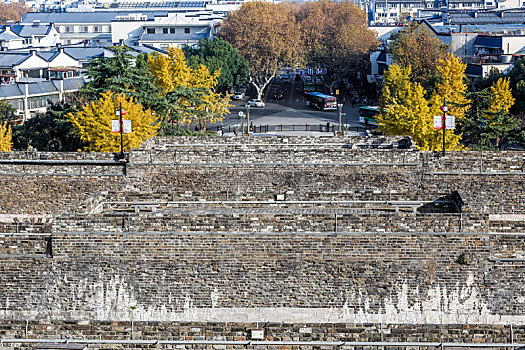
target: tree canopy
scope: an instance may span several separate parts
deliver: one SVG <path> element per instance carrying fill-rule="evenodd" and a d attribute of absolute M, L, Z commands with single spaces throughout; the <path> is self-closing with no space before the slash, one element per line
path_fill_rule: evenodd
<path fill-rule="evenodd" d="M 244 56 L 249 64 L 249 81 L 257 89 L 257 97 L 261 98 L 263 90 L 275 75 L 278 69 L 285 64 L 292 64 L 296 62 L 300 48 L 300 34 L 299 27 L 295 19 L 295 14 L 293 7 L 284 2 L 278 4 L 260 1 L 246 2 L 236 11 L 231 12 L 222 24 L 220 36 L 226 40 L 234 47 L 238 49 L 240 54 Z"/>
<path fill-rule="evenodd" d="M 143 108 L 141 104 L 135 102 L 133 97 L 129 97 L 122 93 L 116 94 L 110 91 L 102 93 L 100 98 L 83 107 L 79 112 L 71 112 L 67 116 L 71 122 L 80 138 L 85 144 L 85 149 L 89 151 L 106 152 L 116 152 L 120 150 L 120 133 L 112 133 L 112 120 L 116 120 L 120 118 L 114 114 L 121 104 L 126 113 L 122 119 L 131 120 L 132 132 L 123 134 L 124 151 L 140 147 L 141 143 L 151 137 L 155 136 L 159 127 L 159 122 L 151 110 Z"/>
<path fill-rule="evenodd" d="M 359 71 L 368 65 L 370 50 L 378 46 L 378 42 L 376 38 L 376 33 L 368 28 L 366 16 L 353 2 L 347 1 L 336 2 L 325 0 L 313 2 L 306 2 L 299 10 L 297 15 L 302 33 L 302 41 L 304 45 L 305 63 L 316 68 L 327 68 L 329 76 L 333 79 Z"/>
<path fill-rule="evenodd" d="M 419 149 L 424 150 L 441 150 L 443 146 L 443 131 L 433 129 L 433 117 L 441 114 L 440 108 L 444 102 L 449 106 L 449 115 L 453 115 L 460 120 L 467 110 L 469 101 L 465 96 L 467 88 L 463 81 L 465 77 L 464 73 L 466 66 L 453 55 L 449 55 L 446 60 L 440 60 L 437 70 L 439 77 L 439 81 L 434 92 L 430 98 L 425 98 L 425 92 L 420 83 L 412 81 L 410 66 L 404 67 L 397 64 L 392 64 L 384 76 L 384 85 L 379 105 L 381 112 L 377 119 L 382 131 L 394 135 L 406 135 L 411 136 Z M 460 149 L 461 134 L 448 129 L 445 134 L 445 150 L 456 150 Z"/>
<path fill-rule="evenodd" d="M 147 57 L 143 55 L 138 55 L 135 59 L 131 54 L 131 49 L 126 46 L 117 46 L 108 48 L 113 52 L 113 57 L 98 58 L 93 60 L 88 70 L 88 75 L 91 79 L 81 91 L 90 101 L 98 100 L 103 93 L 110 91 L 117 94 L 124 94 L 127 96 L 132 97 L 146 108 L 152 109 L 158 114 L 162 115 L 166 113 L 167 106 L 159 88 L 153 82 L 153 78 L 148 71 Z"/>
<path fill-rule="evenodd" d="M 460 130 L 464 135 L 463 140 L 466 145 L 475 149 L 502 149 L 505 143 L 522 143 L 525 135 L 519 128 L 519 121 L 509 113 L 514 103 L 508 79 L 499 78 L 491 87 L 478 91 L 469 93 L 470 105 L 465 117 L 460 121 L 459 126 Z"/>
<path fill-rule="evenodd" d="M 0 121 L 4 121 L 11 122 L 18 120 L 18 116 L 16 114 L 16 108 L 15 108 L 5 99 L 1 99 L 0 102 Z"/>
<path fill-rule="evenodd" d="M 27 149 L 30 145 L 39 150 L 58 152 L 77 151 L 83 147 L 80 137 L 74 132 L 74 128 L 70 121 L 65 114 L 78 112 L 76 108 L 66 103 L 57 103 L 48 107 L 46 113 L 42 114 L 38 114 L 21 125 L 15 125 L 13 129 L 13 141 L 15 149 Z"/>
<path fill-rule="evenodd" d="M 24 2 L 12 2 L 8 3 L 2 2 L 0 5 L 0 24 L 6 24 L 6 22 L 10 20 L 16 22 L 20 21 L 23 15 L 27 12 L 31 12 L 33 10 L 26 6 Z"/>
<path fill-rule="evenodd" d="M 149 55 L 148 59 L 149 69 L 155 83 L 164 93 L 169 104 L 170 119 L 186 124 L 197 124 L 201 130 L 205 130 L 208 123 L 220 122 L 229 111 L 229 95 L 222 95 L 214 90 L 221 72 L 218 70 L 211 74 L 207 67 L 201 64 L 191 68 L 187 65 L 183 51 L 179 48 L 169 47 L 167 55 L 155 54 Z"/>
<path fill-rule="evenodd" d="M 435 34 L 426 26 L 413 21 L 409 26 L 404 27 L 404 29 L 396 34 L 390 48 L 393 60 L 397 64 L 406 67 L 410 66 L 412 71 L 412 79 L 424 85 L 428 89 L 432 87 L 426 82 L 437 73 L 436 69 L 440 59 L 446 59 L 447 55 L 447 48 Z"/>
<path fill-rule="evenodd" d="M 8 152 L 12 151 L 13 146 L 12 141 L 12 132 L 11 125 L 6 122 L 0 122 L 0 152 Z"/>
<path fill-rule="evenodd" d="M 196 47 L 185 46 L 183 50 L 187 59 L 188 65 L 194 68 L 202 64 L 207 67 L 211 74 L 220 73 L 217 79 L 217 88 L 222 91 L 228 87 L 243 85 L 248 80 L 249 74 L 248 63 L 244 57 L 240 55 L 238 50 L 232 47 L 230 43 L 220 38 L 212 39 L 201 39 Z"/>

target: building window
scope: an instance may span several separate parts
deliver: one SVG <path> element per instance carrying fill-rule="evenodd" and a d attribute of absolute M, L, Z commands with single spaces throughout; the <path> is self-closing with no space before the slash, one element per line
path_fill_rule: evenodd
<path fill-rule="evenodd" d="M 168 34 L 168 28 L 163 28 L 163 34 Z"/>
<path fill-rule="evenodd" d="M 190 32 L 190 28 L 184 28 L 184 32 L 187 34 L 191 33 Z"/>
<path fill-rule="evenodd" d="M 87 26 L 83 26 L 82 28 L 82 32 L 88 32 L 89 31 Z"/>
<path fill-rule="evenodd" d="M 147 28 L 147 34 L 155 34 L 155 28 Z"/>
<path fill-rule="evenodd" d="M 65 27 L 65 32 L 72 32 L 72 28 L 68 26 Z"/>
<path fill-rule="evenodd" d="M 94 28 L 94 32 L 100 32 L 101 31 L 101 27 L 95 26 Z"/>
<path fill-rule="evenodd" d="M 31 109 L 47 107 L 47 100 L 48 98 L 52 99 L 52 96 L 42 96 L 38 97 L 35 97 L 29 98 L 29 108 Z"/>
<path fill-rule="evenodd" d="M 167 44 L 160 44 L 160 48 L 163 49 L 168 49 L 169 47 L 169 45 Z"/>
<path fill-rule="evenodd" d="M 175 34 L 175 28 L 170 28 L 170 34 Z"/>

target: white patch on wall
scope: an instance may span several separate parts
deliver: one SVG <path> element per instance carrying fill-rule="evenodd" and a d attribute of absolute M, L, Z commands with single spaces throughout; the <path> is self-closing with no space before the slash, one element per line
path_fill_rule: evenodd
<path fill-rule="evenodd" d="M 84 280 L 70 282 L 75 285 L 74 300 L 59 297 L 61 289 L 65 284 L 63 279 L 40 295 L 41 304 L 38 308 L 16 312 L 10 310 L 8 298 L 5 305 L 0 305 L 0 317 L 9 318 L 17 316 L 29 319 L 89 319 L 93 320 L 144 321 L 256 322 L 313 323 L 329 323 L 346 322 L 350 323 L 437 324 L 501 324 L 518 323 L 523 320 L 523 316 L 515 315 L 495 315 L 491 314 L 478 289 L 473 274 L 467 277 L 464 285 L 451 288 L 437 285 L 424 292 L 410 289 L 408 282 L 400 285 L 396 295 L 383 298 L 380 311 L 370 306 L 372 301 L 364 291 L 348 294 L 339 308 L 294 308 L 290 307 L 246 308 L 224 308 L 218 307 L 220 296 L 218 289 L 214 289 L 210 294 L 211 308 L 196 308 L 190 296 L 169 297 L 169 303 L 157 304 L 151 302 L 157 296 L 153 295 L 136 295 L 136 290 L 117 275 L 105 282 L 101 273 L 100 282 L 90 283 Z"/>

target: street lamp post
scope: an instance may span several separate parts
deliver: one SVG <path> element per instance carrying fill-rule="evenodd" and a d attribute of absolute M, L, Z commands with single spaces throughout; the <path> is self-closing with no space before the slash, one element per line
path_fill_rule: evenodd
<path fill-rule="evenodd" d="M 343 104 L 339 103 L 338 105 L 339 113 L 339 128 L 338 133 L 341 135 L 343 135 L 342 130 L 342 110 Z"/>
<path fill-rule="evenodd" d="M 250 105 L 248 104 L 246 105 L 247 113 L 247 133 L 249 136 L 250 128 L 250 113 L 249 115 L 250 109 Z"/>
<path fill-rule="evenodd" d="M 120 137 L 120 159 L 122 160 L 124 159 L 123 144 L 123 127 L 122 108 L 122 103 L 119 103 L 119 119 Z"/>
<path fill-rule="evenodd" d="M 443 104 L 441 108 L 442 112 L 443 112 L 442 117 L 442 121 L 443 139 L 443 156 L 445 156 L 445 140 L 446 122 L 446 112 L 448 111 L 448 107 L 446 104 L 446 102 L 444 98 L 443 100 Z"/>

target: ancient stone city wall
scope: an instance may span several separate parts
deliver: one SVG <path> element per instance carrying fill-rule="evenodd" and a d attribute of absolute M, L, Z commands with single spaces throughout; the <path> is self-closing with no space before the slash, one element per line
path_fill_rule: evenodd
<path fill-rule="evenodd" d="M 525 267 L 522 262 L 525 257 L 524 236 L 513 234 L 411 234 L 264 234 L 209 233 L 205 234 L 145 233 L 114 234 L 108 233 L 53 233 L 52 250 L 48 250 L 49 238 L 45 236 L 7 235 L 2 237 L 0 247 L 2 262 L 0 292 L 0 319 L 68 320 L 110 320 L 220 322 L 349 323 L 436 324 L 520 324 L 523 320 Z"/>

